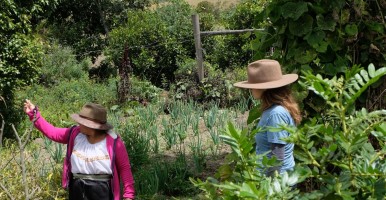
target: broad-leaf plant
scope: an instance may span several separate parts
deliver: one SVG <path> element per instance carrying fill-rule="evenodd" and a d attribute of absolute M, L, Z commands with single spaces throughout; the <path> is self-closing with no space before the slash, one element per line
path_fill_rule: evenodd
<path fill-rule="evenodd" d="M 219 168 L 215 178 L 211 177 L 204 181 L 197 179 L 191 181 L 203 191 L 208 199 L 383 199 L 386 195 L 386 110 L 379 110 L 369 111 L 364 108 L 355 108 L 355 102 L 368 87 L 380 80 L 386 73 L 386 67 L 382 67 L 376 70 L 373 64 L 369 64 L 367 71 L 359 66 L 355 66 L 341 75 L 336 75 L 330 79 L 324 78 L 320 75 L 305 71 L 299 84 L 321 97 L 325 103 L 325 107 L 317 116 L 310 119 L 305 118 L 299 128 L 283 126 L 279 129 L 286 129 L 291 133 L 291 137 L 284 139 L 295 144 L 295 153 L 296 165 L 294 171 L 272 177 L 266 177 L 256 169 L 263 166 L 268 167 L 278 164 L 275 158 L 268 159 L 266 155 L 260 156 L 255 155 L 254 148 L 254 135 L 260 130 L 236 130 L 232 124 L 228 124 L 228 129 L 221 137 L 223 141 L 231 147 L 232 151 L 224 165 Z M 369 139 L 370 135 L 376 138 L 378 146 L 373 146 Z M 256 110 L 251 110 L 250 115 L 256 116 Z M 263 162 L 255 162 L 260 158 Z"/>

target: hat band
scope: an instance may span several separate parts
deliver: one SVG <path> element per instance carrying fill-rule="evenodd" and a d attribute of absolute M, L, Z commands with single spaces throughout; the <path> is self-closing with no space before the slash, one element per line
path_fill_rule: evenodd
<path fill-rule="evenodd" d="M 106 124 L 106 121 L 101 121 L 91 118 L 81 115 L 79 115 L 80 117 L 94 122 L 101 124 Z"/>
<path fill-rule="evenodd" d="M 275 81 L 281 80 L 283 78 L 281 77 L 276 77 L 262 78 L 258 77 L 260 78 L 253 77 L 253 78 L 248 77 L 248 83 L 265 83 Z"/>

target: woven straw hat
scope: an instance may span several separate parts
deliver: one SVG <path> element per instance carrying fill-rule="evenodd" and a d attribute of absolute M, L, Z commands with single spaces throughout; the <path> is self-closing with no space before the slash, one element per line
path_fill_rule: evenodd
<path fill-rule="evenodd" d="M 281 69 L 279 62 L 275 60 L 265 59 L 261 59 L 263 60 L 258 60 L 249 64 L 247 70 L 248 80 L 235 83 L 234 85 L 235 87 L 251 89 L 267 89 L 278 88 L 290 84 L 294 82 L 298 79 L 298 74 L 289 74 L 283 75 Z"/>
<path fill-rule="evenodd" d="M 107 122 L 107 113 L 106 109 L 102 106 L 98 104 L 90 103 L 86 103 L 82 108 L 79 114 L 73 114 L 72 113 L 71 118 L 78 123 L 90 128 L 94 129 L 103 130 L 108 130 L 113 128 L 113 126 L 108 123 Z"/>

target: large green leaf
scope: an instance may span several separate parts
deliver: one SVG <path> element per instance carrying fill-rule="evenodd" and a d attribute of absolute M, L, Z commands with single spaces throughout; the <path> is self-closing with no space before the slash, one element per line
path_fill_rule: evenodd
<path fill-rule="evenodd" d="M 376 127 L 378 131 L 379 131 L 385 135 L 386 137 L 386 122 L 385 122 L 381 124 L 377 127 Z"/>
<path fill-rule="evenodd" d="M 296 21 L 290 20 L 289 25 L 289 29 L 290 33 L 296 36 L 303 36 L 310 33 L 312 31 L 313 21 L 314 21 L 312 17 L 313 16 L 311 16 L 307 14 L 302 16 L 297 20 Z"/>
<path fill-rule="evenodd" d="M 326 74 L 333 76 L 334 76 L 339 73 L 345 72 L 347 69 L 347 60 L 344 58 L 337 56 L 337 57 L 333 64 L 326 64 L 325 68 L 324 69 Z"/>
<path fill-rule="evenodd" d="M 350 151 L 349 153 L 357 151 L 364 145 L 367 141 L 368 140 L 367 135 L 363 135 L 357 134 L 351 141 L 350 147 Z"/>
<path fill-rule="evenodd" d="M 312 62 L 317 56 L 317 53 L 313 50 L 312 49 L 308 50 L 301 51 L 301 49 L 296 49 L 298 50 L 294 57 L 297 62 L 301 64 L 304 64 Z"/>
<path fill-rule="evenodd" d="M 369 22 L 365 24 L 367 25 L 365 26 L 369 27 L 369 29 L 378 33 L 383 34 L 384 34 L 385 30 L 384 24 L 376 22 Z"/>
<path fill-rule="evenodd" d="M 242 185 L 240 193 L 240 197 L 247 198 L 257 198 L 259 197 L 255 194 L 258 194 L 258 191 L 255 184 L 252 182 L 244 182 Z"/>
<path fill-rule="evenodd" d="M 320 28 L 322 30 L 334 31 L 336 26 L 336 21 L 334 19 L 327 17 L 326 18 L 322 15 L 317 15 L 316 17 L 316 21 L 319 29 Z"/>
<path fill-rule="evenodd" d="M 348 35 L 353 36 L 358 34 L 358 28 L 356 24 L 349 24 L 345 26 L 345 31 Z"/>
<path fill-rule="evenodd" d="M 310 5 L 310 10 L 311 10 L 318 14 L 322 14 L 326 13 L 327 9 L 324 7 L 315 3 L 311 4 Z"/>
<path fill-rule="evenodd" d="M 301 2 L 288 2 L 284 4 L 281 8 L 281 12 L 282 16 L 286 19 L 289 18 L 293 18 L 291 19 L 296 20 L 301 16 L 308 11 L 307 3 L 305 2 Z"/>
<path fill-rule="evenodd" d="M 323 31 L 316 31 L 311 33 L 306 36 L 305 37 L 305 38 L 310 45 L 318 52 L 322 52 L 323 53 L 327 51 L 328 44 L 324 39 L 326 35 L 325 34 Z"/>

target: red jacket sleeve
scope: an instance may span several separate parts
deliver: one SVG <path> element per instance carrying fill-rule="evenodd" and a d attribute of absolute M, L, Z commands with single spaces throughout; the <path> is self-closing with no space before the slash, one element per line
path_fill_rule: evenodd
<path fill-rule="evenodd" d="M 116 146 L 116 165 L 118 172 L 119 175 L 123 184 L 123 197 L 125 198 L 129 198 L 134 199 L 135 194 L 134 183 L 133 175 L 132 175 L 130 163 L 127 151 L 125 146 L 120 137 L 117 141 Z"/>
<path fill-rule="evenodd" d="M 66 144 L 68 140 L 68 137 L 70 133 L 70 128 L 59 128 L 54 126 L 45 120 L 41 115 L 39 111 L 36 111 L 36 121 L 34 122 L 34 126 L 48 138 L 56 142 Z M 34 120 L 34 112 L 32 111 L 28 113 L 27 114 L 32 122 L 33 118 Z"/>

